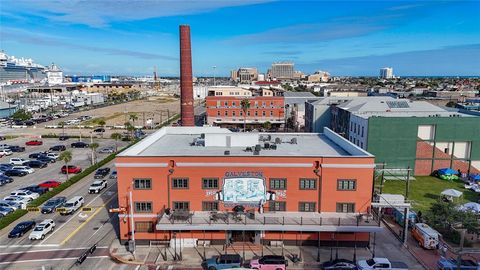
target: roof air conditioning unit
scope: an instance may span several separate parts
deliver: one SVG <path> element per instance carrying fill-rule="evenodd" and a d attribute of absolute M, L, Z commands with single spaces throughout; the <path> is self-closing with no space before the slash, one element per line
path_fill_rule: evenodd
<path fill-rule="evenodd" d="M 275 139 L 275 144 L 281 144 L 282 142 L 280 138 L 278 137 L 276 138 Z"/>
<path fill-rule="evenodd" d="M 291 144 L 297 144 L 297 138 L 292 138 L 291 140 Z"/>
<path fill-rule="evenodd" d="M 259 155 L 260 151 L 255 150 L 253 153 L 253 155 Z"/>
<path fill-rule="evenodd" d="M 230 155 L 230 151 L 229 150 L 225 150 L 227 151 L 224 151 L 224 155 L 226 156 Z"/>

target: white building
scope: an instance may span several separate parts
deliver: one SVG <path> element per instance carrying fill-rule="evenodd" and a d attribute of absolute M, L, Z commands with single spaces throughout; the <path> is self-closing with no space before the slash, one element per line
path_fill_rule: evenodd
<path fill-rule="evenodd" d="M 385 67 L 380 69 L 380 78 L 389 79 L 395 78 L 394 77 L 393 72 L 393 68 L 389 67 Z"/>
<path fill-rule="evenodd" d="M 48 67 L 47 74 L 47 81 L 49 85 L 53 85 L 62 84 L 63 82 L 63 73 L 59 68 L 58 66 L 53 63 Z"/>
<path fill-rule="evenodd" d="M 271 68 L 270 73 L 271 78 L 276 79 L 293 79 L 295 74 L 294 69 L 294 64 L 290 62 L 282 62 L 280 63 L 273 63 Z"/>

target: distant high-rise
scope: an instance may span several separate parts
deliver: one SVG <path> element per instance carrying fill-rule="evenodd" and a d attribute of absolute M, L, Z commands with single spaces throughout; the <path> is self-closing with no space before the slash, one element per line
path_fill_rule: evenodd
<path fill-rule="evenodd" d="M 181 101 L 181 126 L 195 126 L 194 116 L 193 93 L 192 68 L 191 50 L 190 31 L 190 25 L 180 25 L 180 67 Z"/>
<path fill-rule="evenodd" d="M 394 78 L 393 72 L 393 68 L 389 67 L 385 67 L 380 69 L 380 78 L 389 79 Z"/>
<path fill-rule="evenodd" d="M 293 79 L 295 74 L 294 69 L 294 63 L 288 62 L 281 62 L 279 63 L 273 63 L 270 72 L 270 76 L 271 78 L 280 79 Z"/>

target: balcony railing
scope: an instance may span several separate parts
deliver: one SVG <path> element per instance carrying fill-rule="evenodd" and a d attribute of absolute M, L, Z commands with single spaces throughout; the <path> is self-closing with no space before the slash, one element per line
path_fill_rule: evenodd
<path fill-rule="evenodd" d="M 305 212 L 270 212 L 261 214 L 257 212 L 233 213 L 235 212 L 208 212 L 204 211 L 194 212 L 181 211 L 170 215 L 162 215 L 157 224 L 157 229 L 200 229 L 211 230 L 224 228 L 230 230 L 238 230 L 252 228 L 268 230 L 278 230 L 291 231 L 295 230 L 318 231 L 326 231 L 330 230 L 343 231 L 377 231 L 380 226 L 379 221 L 376 215 L 355 213 L 327 213 Z"/>

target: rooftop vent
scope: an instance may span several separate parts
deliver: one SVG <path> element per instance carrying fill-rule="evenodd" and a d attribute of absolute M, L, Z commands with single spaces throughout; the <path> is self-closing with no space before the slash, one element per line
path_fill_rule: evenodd
<path fill-rule="evenodd" d="M 261 150 L 261 146 L 262 145 L 258 144 L 256 145 L 255 146 L 255 151 L 260 151 Z"/>
<path fill-rule="evenodd" d="M 246 147 L 245 151 L 248 152 L 252 152 L 253 151 L 252 147 Z"/>
<path fill-rule="evenodd" d="M 291 140 L 291 144 L 297 144 L 297 138 L 292 138 Z"/>
<path fill-rule="evenodd" d="M 270 147 L 270 143 L 269 142 L 265 142 L 264 145 L 264 149 L 269 149 Z"/>
<path fill-rule="evenodd" d="M 275 144 L 281 144 L 282 142 L 282 140 L 278 137 L 276 138 L 275 139 Z"/>
<path fill-rule="evenodd" d="M 228 150 L 224 151 L 224 155 L 228 156 L 229 154 L 230 156 L 230 152 L 231 151 Z"/>
<path fill-rule="evenodd" d="M 275 144 L 271 144 L 270 147 L 271 150 L 276 150 L 277 149 L 277 145 Z"/>
<path fill-rule="evenodd" d="M 255 150 L 253 153 L 253 155 L 259 155 L 260 151 Z"/>

